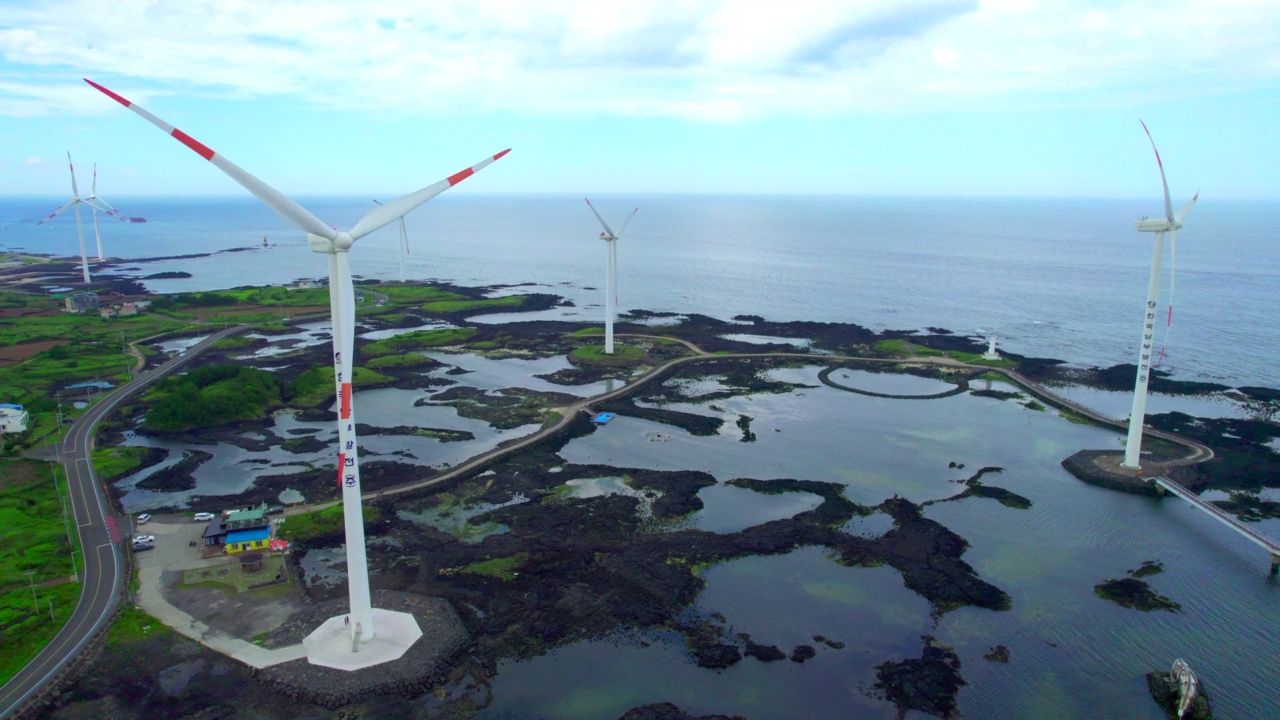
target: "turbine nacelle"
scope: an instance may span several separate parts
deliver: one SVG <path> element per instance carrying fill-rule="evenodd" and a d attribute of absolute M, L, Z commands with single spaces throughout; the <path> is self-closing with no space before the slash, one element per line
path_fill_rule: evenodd
<path fill-rule="evenodd" d="M 1175 231 L 1182 227 L 1182 223 L 1177 221 L 1170 221 L 1164 218 L 1154 219 L 1144 218 L 1135 221 L 1135 226 L 1138 232 L 1162 233 Z"/>
<path fill-rule="evenodd" d="M 308 233 L 307 239 L 313 252 L 324 254 L 333 254 L 337 252 L 347 252 L 355 242 L 349 232 L 339 231 L 333 239 Z"/>

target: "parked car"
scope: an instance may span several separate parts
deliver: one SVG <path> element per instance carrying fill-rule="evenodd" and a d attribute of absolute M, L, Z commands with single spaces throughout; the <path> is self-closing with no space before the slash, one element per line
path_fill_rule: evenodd
<path fill-rule="evenodd" d="M 133 546 L 133 552 L 140 552 L 149 550 L 153 550 L 155 548 L 154 544 L 136 544 L 136 542 Z"/>
<path fill-rule="evenodd" d="M 194 514 L 194 521 L 200 522 L 201 521 L 209 521 L 213 520 L 217 516 L 213 513 L 207 512 L 200 512 Z"/>
<path fill-rule="evenodd" d="M 275 515 L 284 513 L 284 507 L 280 506 L 273 506 L 266 510 L 265 513 L 267 515 Z"/>
<path fill-rule="evenodd" d="M 137 524 L 145 524 L 151 520 L 151 515 L 147 513 L 143 513 L 138 515 L 136 520 Z"/>
<path fill-rule="evenodd" d="M 155 540 L 155 535 L 136 535 L 133 539 L 133 543 L 136 545 L 143 544 L 154 544 Z"/>

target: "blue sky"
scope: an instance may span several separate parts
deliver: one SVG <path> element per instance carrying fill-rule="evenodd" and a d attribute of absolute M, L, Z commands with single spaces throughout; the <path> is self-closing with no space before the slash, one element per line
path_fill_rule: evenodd
<path fill-rule="evenodd" d="M 105 198 L 139 195 L 241 195 L 245 192 L 187 149 L 80 81 L 87 76 L 137 102 L 287 194 L 404 194 L 509 146 L 512 154 L 454 192 L 500 193 L 807 193 L 1083 197 L 1159 197 L 1159 177 L 1137 118 L 1146 119 L 1163 153 L 1175 204 L 1201 189 L 1205 198 L 1280 198 L 1280 5 L 1268 2 L 1105 3 L 930 0 L 847 2 L 384 2 L 229 2 L 61 1 L 0 4 L 0 195 L 66 195 L 66 151 L 73 153 L 84 186 L 96 161 Z"/>

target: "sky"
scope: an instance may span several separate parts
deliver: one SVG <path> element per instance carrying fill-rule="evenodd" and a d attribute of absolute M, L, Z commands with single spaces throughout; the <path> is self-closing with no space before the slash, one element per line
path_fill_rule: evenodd
<path fill-rule="evenodd" d="M 454 192 L 620 194 L 813 194 L 1159 198 L 1159 172 L 1139 119 L 1145 120 L 1162 152 L 1175 205 L 1188 198 L 1280 199 L 1280 10 L 1276 1 L 1079 2 L 988 0 L 749 1 L 683 0 L 396 2 L 296 1 L 0 0 L 0 195 L 69 195 L 68 150 L 85 185 L 96 161 L 103 197 L 244 195 L 244 191 L 185 147 L 81 81 L 86 76 L 139 104 L 288 195 L 400 195 L 422 187 L 508 147 L 513 153 Z"/>

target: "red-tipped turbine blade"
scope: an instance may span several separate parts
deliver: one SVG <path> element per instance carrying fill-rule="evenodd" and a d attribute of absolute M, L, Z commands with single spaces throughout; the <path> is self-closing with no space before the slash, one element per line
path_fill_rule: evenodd
<path fill-rule="evenodd" d="M 300 205 L 180 130 L 116 93 L 86 78 L 85 82 L 136 113 L 213 164 L 261 200 L 279 215 L 308 233 L 331 239 L 337 236 L 336 231 L 321 221 Z"/>
<path fill-rule="evenodd" d="M 488 158 L 445 179 L 378 207 L 366 214 L 350 231 L 351 239 L 356 240 L 398 219 L 432 198 L 464 180 L 509 153 L 511 149 L 506 149 Z"/>

